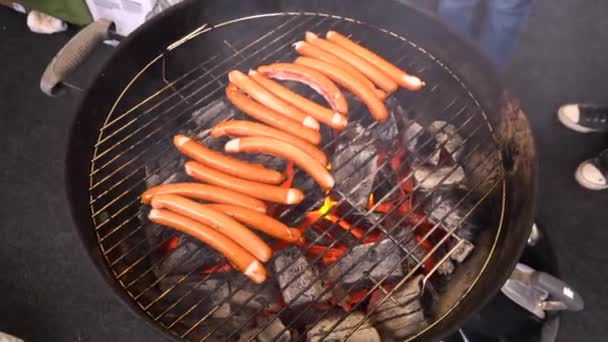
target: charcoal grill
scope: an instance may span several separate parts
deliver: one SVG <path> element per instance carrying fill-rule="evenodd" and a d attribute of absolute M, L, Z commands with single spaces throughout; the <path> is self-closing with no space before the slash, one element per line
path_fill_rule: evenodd
<path fill-rule="evenodd" d="M 365 300 L 354 303 L 351 314 L 319 307 L 313 300 L 295 309 L 284 303 L 277 308 L 259 294 L 276 291 L 277 278 L 289 273 L 289 265 L 270 273 L 268 281 L 257 288 L 244 278 L 223 272 L 219 255 L 187 238 L 176 238 L 148 222 L 138 196 L 151 185 L 184 179 L 183 160 L 170 142 L 176 133 L 189 133 L 219 149 L 223 144 L 208 137 L 208 129 L 218 122 L 243 116 L 223 98 L 229 70 L 245 70 L 277 61 L 290 61 L 297 57 L 291 45 L 309 31 L 323 33 L 331 29 L 347 34 L 424 80 L 427 85 L 419 92 L 400 91 L 387 100 L 395 118 L 407 111 L 410 119 L 426 127 L 436 120 L 445 121 L 456 130 L 441 129 L 434 134 L 443 134 L 444 142 L 435 146 L 433 137 L 420 143 L 418 149 L 442 149 L 457 133 L 460 137 L 461 163 L 470 186 L 457 197 L 453 211 L 468 203 L 460 223 L 483 212 L 485 223 L 476 240 L 474 252 L 446 280 L 437 273 L 468 243 L 455 232 L 459 227 L 445 224 L 447 213 L 417 238 L 396 234 L 396 228 L 423 206 L 424 200 L 418 200 L 408 212 L 388 222 L 391 212 L 378 216 L 376 208 L 412 178 L 418 166 L 412 166 L 410 172 L 363 212 L 350 208 L 340 213 L 354 226 L 367 222 L 366 236 L 381 231 L 399 253 L 399 261 L 387 266 L 381 257 L 336 300 L 365 283 L 364 299 L 380 292 L 379 308 L 386 301 L 406 307 L 395 294 L 416 281 L 425 292 L 427 323 L 407 338 L 436 339 L 455 329 L 497 291 L 511 271 L 525 243 L 531 224 L 535 191 L 535 161 L 531 137 L 525 117 L 514 100 L 501 87 L 490 65 L 468 44 L 461 41 L 432 18 L 409 7 L 389 1 L 358 7 L 354 2 L 332 1 L 310 4 L 293 1 L 255 1 L 229 5 L 221 1 L 189 2 L 178 6 L 152 20 L 126 39 L 89 89 L 73 127 L 68 160 L 68 181 L 74 216 L 93 259 L 120 296 L 141 315 L 172 338 L 190 340 L 226 340 L 259 336 L 274 328 L 277 341 L 283 332 L 292 331 L 292 339 L 303 338 L 316 323 L 332 315 L 332 325 L 320 337 L 330 337 L 334 328 L 345 330 L 342 322 L 357 311 L 357 319 L 340 338 L 346 338 L 365 326 L 375 311 L 363 307 Z M 328 198 L 296 170 L 295 182 L 308 196 L 300 206 L 276 209 L 275 216 L 295 227 L 312 211 L 318 210 Z M 350 122 L 366 129 L 347 138 L 363 146 L 388 144 L 381 138 L 397 128 L 393 122 L 379 123 L 369 120 L 365 109 L 353 102 Z M 332 266 L 321 269 L 312 282 L 293 295 L 297 298 L 307 295 L 314 286 L 322 288 L 315 295 L 319 303 L 342 286 L 336 279 L 327 281 Z M 341 133 L 324 132 L 323 149 L 330 155 L 341 152 L 337 146 L 348 130 Z M 348 191 L 337 190 L 336 207 L 349 202 L 359 187 L 365 185 L 364 179 Z M 344 231 L 309 262 L 316 263 L 337 244 L 347 241 L 350 232 Z M 399 199 L 400 203 L 416 198 L 428 198 L 441 189 L 441 183 L 421 194 L 413 192 Z M 406 262 L 410 266 L 387 288 L 381 284 Z M 424 241 L 440 230 L 442 238 L 424 250 Z M 328 233 L 323 232 L 300 250 L 303 254 Z M 411 160 L 430 154 L 413 151 L 405 159 Z M 373 248 L 357 256 L 363 261 L 375 252 Z M 255 157 L 257 162 L 276 163 L 272 158 Z M 392 150 L 381 166 L 385 166 L 398 151 Z M 230 306 L 238 295 L 241 311 Z M 326 227 L 328 232 L 340 224 L 333 222 Z M 387 270 L 374 273 L 379 264 Z M 346 254 L 358 245 L 350 243 Z"/>

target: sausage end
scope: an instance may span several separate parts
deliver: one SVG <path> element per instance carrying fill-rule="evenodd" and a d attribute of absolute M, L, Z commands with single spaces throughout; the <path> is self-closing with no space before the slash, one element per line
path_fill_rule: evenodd
<path fill-rule="evenodd" d="M 310 116 L 306 116 L 302 123 L 305 127 L 308 127 L 315 130 L 319 130 L 320 128 L 320 126 L 317 120 Z"/>
<path fill-rule="evenodd" d="M 243 273 L 250 279 L 256 283 L 260 284 L 264 282 L 266 279 L 266 272 L 263 266 L 260 262 L 256 260 L 250 264 L 249 265 Z"/>
<path fill-rule="evenodd" d="M 347 119 L 341 114 L 337 112 L 335 112 L 331 120 L 332 127 L 339 128 L 344 128 L 347 124 Z"/>
<path fill-rule="evenodd" d="M 192 139 L 184 135 L 180 134 L 179 134 L 175 136 L 173 140 L 175 146 L 180 147 L 184 145 L 186 143 L 192 140 Z"/>
<path fill-rule="evenodd" d="M 403 82 L 408 85 L 408 89 L 413 90 L 418 90 L 425 86 L 425 82 L 423 81 L 419 78 L 418 77 L 405 74 L 405 75 L 402 76 Z"/>
<path fill-rule="evenodd" d="M 301 191 L 297 189 L 289 189 L 287 193 L 286 204 L 296 204 L 302 201 L 304 196 L 303 195 Z"/>
<path fill-rule="evenodd" d="M 308 31 L 305 34 L 305 39 L 306 41 L 310 41 L 315 40 L 320 38 L 314 33 L 309 31 Z"/>
<path fill-rule="evenodd" d="M 240 146 L 240 140 L 239 138 L 228 141 L 225 145 L 225 151 L 229 153 L 234 153 L 239 152 Z"/>

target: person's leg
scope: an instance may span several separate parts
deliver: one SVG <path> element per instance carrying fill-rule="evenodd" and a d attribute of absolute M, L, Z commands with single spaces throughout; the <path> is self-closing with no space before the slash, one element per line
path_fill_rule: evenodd
<path fill-rule="evenodd" d="M 531 2 L 531 0 L 487 0 L 486 12 L 481 24 L 480 37 L 480 44 L 481 48 L 490 59 L 497 67 L 502 68 L 509 57 L 524 23 L 528 18 Z"/>
<path fill-rule="evenodd" d="M 469 38 L 472 38 L 474 21 L 476 10 L 481 0 L 438 0 L 438 14 L 448 25 Z"/>

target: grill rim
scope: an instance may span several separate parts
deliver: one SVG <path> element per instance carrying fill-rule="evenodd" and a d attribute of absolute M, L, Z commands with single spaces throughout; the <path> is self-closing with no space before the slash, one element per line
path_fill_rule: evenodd
<path fill-rule="evenodd" d="M 92 158 L 92 149 L 87 148 L 82 142 L 92 140 L 86 135 L 85 123 L 76 119 L 73 124 L 68 143 L 68 153 L 66 159 L 67 166 L 66 171 L 67 196 L 70 200 L 72 217 L 79 229 L 79 234 L 85 245 L 87 252 L 108 283 L 113 287 L 114 291 L 138 316 L 142 316 L 142 308 L 129 297 L 123 287 L 111 272 L 106 264 L 96 237 L 88 233 L 95 231 L 88 205 L 90 201 L 88 191 L 85 191 L 87 200 L 83 202 L 82 187 L 76 180 L 86 178 L 85 184 L 89 184 L 88 174 L 83 174 L 77 165 L 90 165 Z M 154 18 L 142 26 L 123 41 L 88 88 L 87 95 L 83 97 L 78 112 L 79 118 L 84 111 L 90 116 L 92 103 L 99 105 L 98 95 L 100 88 L 109 79 L 108 74 L 116 70 L 112 67 L 118 61 L 122 61 L 126 55 L 131 56 L 132 44 L 140 47 L 143 43 L 135 44 L 145 35 L 151 35 L 150 31 L 159 30 L 157 23 L 167 20 L 188 22 L 182 18 L 188 15 L 195 1 L 190 2 L 187 1 L 164 13 Z M 153 321 L 147 313 L 143 312 L 146 321 L 165 336 L 177 340 L 175 335 L 160 327 L 159 322 Z M 483 76 L 497 82 L 497 77 L 482 57 L 482 69 L 486 68 L 490 72 Z M 192 30 L 185 25 L 177 28 L 172 34 L 181 37 Z M 160 44 L 163 46 L 149 47 L 144 49 L 151 53 L 164 50 L 164 46 L 169 44 Z M 455 39 L 453 34 L 441 24 L 435 21 L 436 25 L 442 27 L 442 34 Z M 97 115 L 93 115 L 94 120 L 103 117 L 109 113 L 97 110 Z M 417 14 L 426 16 L 424 20 L 429 21 L 428 14 L 424 15 L 420 10 L 409 8 Z M 391 27 L 397 32 L 403 31 L 403 28 Z M 147 56 L 156 54 L 141 53 L 139 57 Z M 77 209 L 85 203 L 86 210 Z M 142 59 L 140 65 L 144 65 L 149 62 Z M 468 49 L 478 50 L 469 44 Z M 402 9 L 410 7 L 398 4 Z M 490 117 L 489 122 L 497 119 L 494 117 Z M 88 227 L 92 230 L 88 232 L 83 228 Z M 356 15 L 363 20 L 364 15 Z M 520 244 L 521 249 L 518 254 L 523 250 L 523 244 Z M 340 11 L 334 10 L 328 13 L 335 13 Z M 511 103 L 512 99 L 508 98 L 507 102 Z M 113 101 L 117 98 L 109 96 Z M 93 127 L 100 126 L 93 123 Z M 535 175 L 535 166 L 532 171 Z M 162 36 L 160 40 L 168 37 Z M 86 124 L 91 127 L 91 122 Z M 402 35 L 408 37 L 407 33 Z M 133 79 L 129 77 L 122 79 Z"/>

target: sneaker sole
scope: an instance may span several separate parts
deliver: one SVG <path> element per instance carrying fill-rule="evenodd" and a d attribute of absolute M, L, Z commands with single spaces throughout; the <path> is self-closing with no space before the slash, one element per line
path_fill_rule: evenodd
<path fill-rule="evenodd" d="M 608 185 L 602 185 L 592 182 L 589 181 L 583 176 L 582 171 L 582 163 L 577 169 L 575 173 L 575 178 L 578 183 L 583 187 L 587 189 L 597 191 L 604 190 L 608 189 Z"/>
<path fill-rule="evenodd" d="M 562 110 L 561 107 L 558 111 L 558 118 L 561 123 L 568 128 L 577 132 L 582 133 L 589 133 L 598 132 L 598 130 L 596 130 L 586 127 L 580 125 L 570 120 Z"/>

